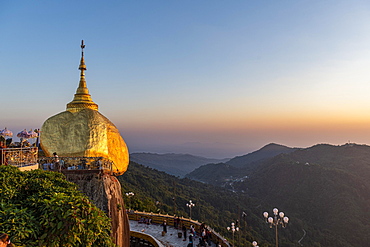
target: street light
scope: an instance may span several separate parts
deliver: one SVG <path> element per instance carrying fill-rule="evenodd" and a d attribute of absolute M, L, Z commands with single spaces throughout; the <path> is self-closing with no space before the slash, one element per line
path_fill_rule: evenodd
<path fill-rule="evenodd" d="M 176 215 L 176 204 L 175 197 L 173 197 L 172 200 L 173 200 L 174 208 L 174 215 Z"/>
<path fill-rule="evenodd" d="M 274 217 L 268 216 L 268 212 L 264 212 L 263 215 L 266 221 L 270 226 L 271 229 L 274 225 L 275 227 L 276 243 L 276 247 L 278 247 L 278 225 L 280 225 L 284 228 L 286 227 L 289 221 L 289 218 L 285 216 L 283 212 L 278 212 L 280 211 L 276 208 L 274 208 L 273 211 Z"/>
<path fill-rule="evenodd" d="M 259 247 L 257 242 L 255 241 L 253 241 L 252 244 L 254 247 Z"/>
<path fill-rule="evenodd" d="M 190 210 L 190 220 L 191 218 L 191 213 L 192 211 L 191 210 L 193 206 L 194 208 L 195 204 L 191 201 L 193 200 L 189 200 L 189 203 L 186 204 L 187 208 L 188 206 Z"/>
<path fill-rule="evenodd" d="M 132 198 L 135 194 L 132 192 L 128 192 L 124 194 L 129 198 L 129 200 L 130 204 L 129 202 L 129 208 L 131 208 L 131 196 Z"/>
<path fill-rule="evenodd" d="M 231 227 L 227 227 L 228 232 L 229 231 L 232 231 L 233 241 L 233 246 L 234 244 L 234 235 L 235 231 L 239 231 L 239 227 L 236 227 L 234 222 L 232 222 L 231 225 Z"/>
<path fill-rule="evenodd" d="M 132 192 L 127 192 L 126 195 L 127 196 L 129 197 L 134 196 L 134 193 Z"/>

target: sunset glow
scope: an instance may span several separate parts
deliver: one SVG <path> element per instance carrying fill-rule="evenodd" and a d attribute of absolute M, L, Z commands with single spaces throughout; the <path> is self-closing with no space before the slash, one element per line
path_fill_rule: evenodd
<path fill-rule="evenodd" d="M 363 1 L 293 1 L 288 2 L 254 1 L 188 1 L 184 2 L 152 1 L 129 2 L 123 1 L 96 2 L 86 1 L 42 1 L 37 4 L 26 1 L 0 3 L 0 22 L 2 55 L 0 61 L 0 79 L 2 87 L 2 107 L 0 124 L 16 132 L 25 128 L 39 128 L 48 117 L 64 110 L 76 90 L 79 77 L 78 68 L 81 38 L 85 40 L 86 80 L 93 99 L 100 106 L 100 111 L 115 124 L 127 142 L 130 152 L 179 152 L 220 158 L 246 154 L 272 142 L 295 147 L 307 147 L 320 143 L 343 144 L 349 141 L 364 144 L 370 143 L 370 4 Z"/>

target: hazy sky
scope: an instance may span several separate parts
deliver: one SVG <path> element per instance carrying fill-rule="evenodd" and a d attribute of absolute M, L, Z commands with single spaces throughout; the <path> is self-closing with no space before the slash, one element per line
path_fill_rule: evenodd
<path fill-rule="evenodd" d="M 0 59 L 1 111 L 0 128 L 6 127 L 16 133 L 24 129 L 39 128 L 47 118 L 65 110 L 66 104 L 72 100 L 79 80 L 80 41 L 85 40 L 86 81 L 92 98 L 99 106 L 99 111 L 107 117 L 118 127 L 131 152 L 188 153 L 210 157 L 231 157 L 248 153 L 272 142 L 294 147 L 306 147 L 320 143 L 343 144 L 349 141 L 370 145 L 370 1 L 311 1 L 269 1 L 177 0 L 159 1 L 152 0 L 124 1 L 39 1 L 0 1 Z"/>

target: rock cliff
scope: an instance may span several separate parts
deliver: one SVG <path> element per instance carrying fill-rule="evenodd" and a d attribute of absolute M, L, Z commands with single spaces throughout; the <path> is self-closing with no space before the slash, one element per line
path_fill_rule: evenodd
<path fill-rule="evenodd" d="M 117 245 L 121 247 L 130 247 L 130 235 L 129 222 L 124 205 L 124 202 L 122 197 L 121 186 L 116 177 L 108 174 L 103 174 L 102 172 L 95 170 L 76 170 L 74 171 L 65 171 L 64 173 L 68 180 L 78 185 L 79 189 L 89 197 L 93 201 L 95 205 L 101 209 L 110 217 L 112 225 L 112 231 L 111 235 Z"/>

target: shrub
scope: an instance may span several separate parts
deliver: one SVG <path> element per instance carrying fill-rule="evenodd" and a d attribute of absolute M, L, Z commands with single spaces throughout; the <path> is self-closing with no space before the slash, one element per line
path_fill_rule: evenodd
<path fill-rule="evenodd" d="M 88 198 L 78 190 L 76 185 L 65 180 L 64 174 L 39 170 L 23 172 L 14 167 L 8 166 L 0 166 L 0 232 L 5 232 L 10 235 L 13 243 L 17 246 L 45 246 L 52 247 L 65 246 L 69 247 L 76 246 L 115 246 L 110 236 L 110 220 L 103 212 L 90 202 Z"/>

